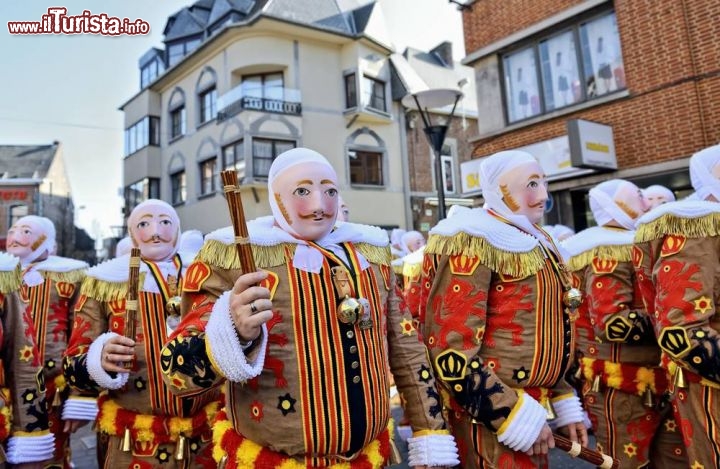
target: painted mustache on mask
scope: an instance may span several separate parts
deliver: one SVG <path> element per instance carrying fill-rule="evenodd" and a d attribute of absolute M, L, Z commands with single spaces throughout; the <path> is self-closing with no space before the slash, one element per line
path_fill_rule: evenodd
<path fill-rule="evenodd" d="M 532 208 L 538 208 L 545 207 L 545 202 L 541 202 L 534 204 L 530 204 L 529 207 Z"/>
<path fill-rule="evenodd" d="M 158 234 L 153 234 L 150 238 L 146 239 L 142 239 L 143 243 L 158 242 L 168 243 L 172 242 L 172 239 L 163 238 Z"/>
<path fill-rule="evenodd" d="M 304 215 L 299 215 L 299 218 L 305 220 L 311 220 L 316 219 L 320 217 L 329 219 L 334 217 L 335 219 L 336 215 L 326 213 L 323 211 L 321 212 L 314 212 L 310 214 Z"/>
<path fill-rule="evenodd" d="M 18 241 L 14 241 L 7 245 L 9 246 L 6 247 L 27 247 L 29 246 L 29 242 L 25 244 Z"/>

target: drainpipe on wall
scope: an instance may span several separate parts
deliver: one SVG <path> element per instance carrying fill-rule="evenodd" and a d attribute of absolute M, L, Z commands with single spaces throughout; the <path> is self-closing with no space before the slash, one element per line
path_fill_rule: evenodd
<path fill-rule="evenodd" d="M 403 106 L 399 104 L 398 105 L 400 109 L 399 116 L 401 159 L 401 163 L 403 182 L 403 195 L 404 201 L 405 223 L 404 229 L 408 230 L 413 229 L 412 218 L 412 210 L 410 194 L 409 161 L 407 139 L 407 131 L 405 114 L 405 110 Z"/>

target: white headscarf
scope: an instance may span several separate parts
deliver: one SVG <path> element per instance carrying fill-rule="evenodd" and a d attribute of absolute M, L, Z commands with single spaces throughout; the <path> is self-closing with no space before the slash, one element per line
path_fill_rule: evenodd
<path fill-rule="evenodd" d="M 404 251 L 408 254 L 412 252 L 408 244 L 414 239 L 422 239 L 424 243 L 426 238 L 418 231 L 412 230 L 404 233 L 401 238 L 401 246 Z"/>
<path fill-rule="evenodd" d="M 714 196 L 717 201 L 720 201 L 720 180 L 714 177 L 712 173 L 713 168 L 720 163 L 720 145 L 716 145 L 704 149 L 696 153 L 691 157 L 689 167 L 692 186 L 695 190 L 697 195 L 700 200 L 706 200 L 710 195 Z"/>
<path fill-rule="evenodd" d="M 480 166 L 480 184 L 485 201 L 484 208 L 492 210 L 506 218 L 513 224 L 536 237 L 547 247 L 552 248 L 552 244 L 548 241 L 547 237 L 540 227 L 534 224 L 524 215 L 515 213 L 505 204 L 500 187 L 500 180 L 502 175 L 522 165 L 530 163 L 539 163 L 530 153 L 517 150 L 497 152 L 484 160 Z"/>
<path fill-rule="evenodd" d="M 325 157 L 318 152 L 305 148 L 299 147 L 284 152 L 277 157 L 273 162 L 270 168 L 268 178 L 268 187 L 269 201 L 274 218 L 277 224 L 285 231 L 296 237 L 300 236 L 290 225 L 285 218 L 277 203 L 273 186 L 275 179 L 281 174 L 290 168 L 299 164 L 313 162 L 322 164 L 330 168 L 334 174 L 335 170 Z"/>
<path fill-rule="evenodd" d="M 590 208 L 596 221 L 599 226 L 603 226 L 613 220 L 626 229 L 631 230 L 635 230 L 635 220 L 631 219 L 629 215 L 619 207 L 615 201 L 615 198 L 619 190 L 625 185 L 635 185 L 627 181 L 619 179 L 614 179 L 603 182 L 589 191 Z"/>
<path fill-rule="evenodd" d="M 39 230 L 39 234 L 45 236 L 44 241 L 35 249 L 25 257 L 21 259 L 21 265 L 24 267 L 40 258 L 43 254 L 47 253 L 49 256 L 56 247 L 56 230 L 52 221 L 48 218 L 34 215 L 28 215 L 19 219 L 15 224 L 16 225 L 32 224 Z"/>
<path fill-rule="evenodd" d="M 180 238 L 181 230 L 180 220 L 176 211 L 171 205 L 164 201 L 157 199 L 148 199 L 135 206 L 127 220 L 128 230 L 134 246 L 139 246 L 133 236 L 133 232 L 139 220 L 137 219 L 142 213 L 144 208 L 151 207 L 159 207 L 165 210 L 167 214 L 171 219 L 176 228 L 174 249 L 172 255 L 177 253 Z"/>
<path fill-rule="evenodd" d="M 132 246 L 132 241 L 130 236 L 126 236 L 120 240 L 117 244 L 115 250 L 115 257 L 120 257 L 130 253 Z"/>
<path fill-rule="evenodd" d="M 646 198 L 651 197 L 662 197 L 666 198 L 668 202 L 675 201 L 676 197 L 672 191 L 666 187 L 661 185 L 651 185 L 644 189 L 643 188 L 643 193 Z"/>

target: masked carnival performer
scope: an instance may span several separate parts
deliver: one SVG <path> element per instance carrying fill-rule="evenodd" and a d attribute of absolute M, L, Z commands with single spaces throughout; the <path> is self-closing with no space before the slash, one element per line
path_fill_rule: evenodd
<path fill-rule="evenodd" d="M 272 215 L 248 222 L 249 238 L 258 272 L 242 272 L 235 250 L 233 231 L 228 228 L 211 233 L 190 271 L 184 288 L 183 309 L 190 307 L 176 336 L 163 351 L 166 381 L 180 394 L 195 394 L 226 381 L 227 410 L 214 426 L 215 459 L 228 468 L 293 468 L 308 467 L 377 468 L 386 466 L 391 449 L 389 390 L 389 368 L 406 403 L 405 410 L 416 434 L 409 441 L 410 466 L 452 466 L 458 462 L 455 444 L 445 427 L 432 372 L 427 363 L 424 346 L 419 341 L 392 275 L 387 234 L 378 228 L 346 222 L 335 225 L 338 204 L 337 175 L 323 155 L 309 149 L 297 148 L 279 155 L 270 167 L 268 186 Z"/>
<path fill-rule="evenodd" d="M 50 432 L 46 407 L 46 392 L 42 366 L 35 343 L 35 333 L 30 311 L 20 299 L 19 292 L 22 282 L 19 258 L 0 251 L 0 453 L 0 468 L 6 462 L 13 465 L 12 467 L 25 469 L 45 467 L 52 460 L 54 435 Z"/>
<path fill-rule="evenodd" d="M 47 407 L 50 429 L 55 437 L 55 452 L 50 467 L 70 469 L 71 458 L 68 432 L 63 421 L 63 404 L 68 394 L 61 366 L 62 355 L 67 348 L 72 322 L 72 307 L 79 294 L 79 288 L 88 266 L 85 262 L 52 255 L 56 248 L 56 230 L 52 221 L 47 218 L 33 215 L 29 215 L 19 219 L 8 231 L 7 246 L 8 252 L 20 258 L 23 271 L 23 285 L 20 291 L 21 298 L 30 308 L 39 359 L 43 366 L 45 382 L 47 389 Z"/>
<path fill-rule="evenodd" d="M 564 376 L 570 364 L 574 342 L 572 324 L 579 299 L 554 240 L 539 227 L 548 195 L 545 176 L 538 162 L 528 152 L 508 151 L 494 154 L 482 162 L 480 171 L 485 207 L 475 209 L 464 215 L 443 220 L 431 230 L 423 267 L 423 285 L 426 308 L 424 336 L 442 391 L 449 401 L 449 423 L 458 442 L 463 468 L 494 467 L 532 467 L 547 465 L 547 450 L 555 445 L 550 426 L 561 429 L 574 441 L 588 445 L 580 402 Z"/>
<path fill-rule="evenodd" d="M 675 195 L 671 190 L 664 186 L 660 185 L 652 185 L 642 190 L 644 196 L 648 204 L 650 209 L 654 208 L 665 203 L 677 201 Z"/>
<path fill-rule="evenodd" d="M 681 433 L 671 412 L 662 413 L 664 395 L 667 390 L 667 372 L 660 365 L 660 351 L 648 313 L 643 304 L 632 262 L 632 251 L 636 220 L 649 209 L 649 205 L 638 186 L 625 180 L 613 179 L 600 184 L 589 191 L 590 208 L 598 226 L 586 229 L 563 243 L 569 254 L 568 266 L 581 277 L 586 307 L 578 310 L 586 316 L 575 324 L 589 324 L 592 329 L 589 334 L 578 333 L 583 400 L 594 428 L 598 449 L 619 460 L 621 468 L 637 468 L 652 463 L 653 468 L 687 467 Z"/>
<path fill-rule="evenodd" d="M 128 218 L 128 229 L 134 246 L 140 248 L 140 259 L 127 255 L 110 260 L 89 270 L 75 312 L 74 332 L 64 362 L 64 372 L 77 397 L 71 403 L 90 400 L 102 391 L 97 403 L 98 410 L 97 421 L 98 431 L 106 434 L 108 443 L 104 468 L 132 468 L 215 467 L 210 451 L 211 433 L 209 421 L 219 409 L 219 389 L 212 389 L 198 397 L 179 397 L 170 392 L 161 376 L 161 348 L 179 322 L 180 308 L 179 293 L 189 264 L 196 252 L 178 251 L 180 225 L 176 210 L 161 200 L 149 199 L 135 207 Z M 139 264 L 139 285 L 137 299 L 128 296 L 130 264 Z M 83 413 L 84 406 L 79 404 L 72 412 Z"/>
<path fill-rule="evenodd" d="M 690 161 L 691 182 L 696 192 L 696 199 L 663 204 L 644 215 L 638 221 L 633 258 L 646 308 L 654 313 L 651 317 L 663 356 L 663 365 L 670 371 L 670 389 L 674 397 L 673 404 L 679 414 L 679 425 L 682 431 L 688 457 L 687 467 L 720 468 L 720 313 L 716 307 L 720 302 L 720 276 L 717 271 L 720 254 L 720 144 L 705 149 L 693 155 Z"/>

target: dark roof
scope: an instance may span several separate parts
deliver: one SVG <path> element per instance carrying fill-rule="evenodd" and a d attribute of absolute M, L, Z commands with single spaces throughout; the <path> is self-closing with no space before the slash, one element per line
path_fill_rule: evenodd
<path fill-rule="evenodd" d="M 358 8 L 352 11 L 351 13 L 354 25 L 354 29 L 356 33 L 360 33 L 364 31 L 368 23 L 376 3 L 372 2 Z"/>
<path fill-rule="evenodd" d="M 273 17 L 296 23 L 310 25 L 316 27 L 346 34 L 355 34 L 340 8 L 335 0 L 305 0 L 301 2 L 296 0 L 270 0 L 264 14 Z"/>
<path fill-rule="evenodd" d="M 185 37 L 204 33 L 206 24 L 204 20 L 190 10 L 190 8 L 184 8 L 169 18 L 164 31 L 166 42 Z"/>
<path fill-rule="evenodd" d="M 57 149 L 57 143 L 47 145 L 0 145 L 0 177 L 7 173 L 9 178 L 34 178 L 41 179 L 45 177 L 55 156 Z"/>

